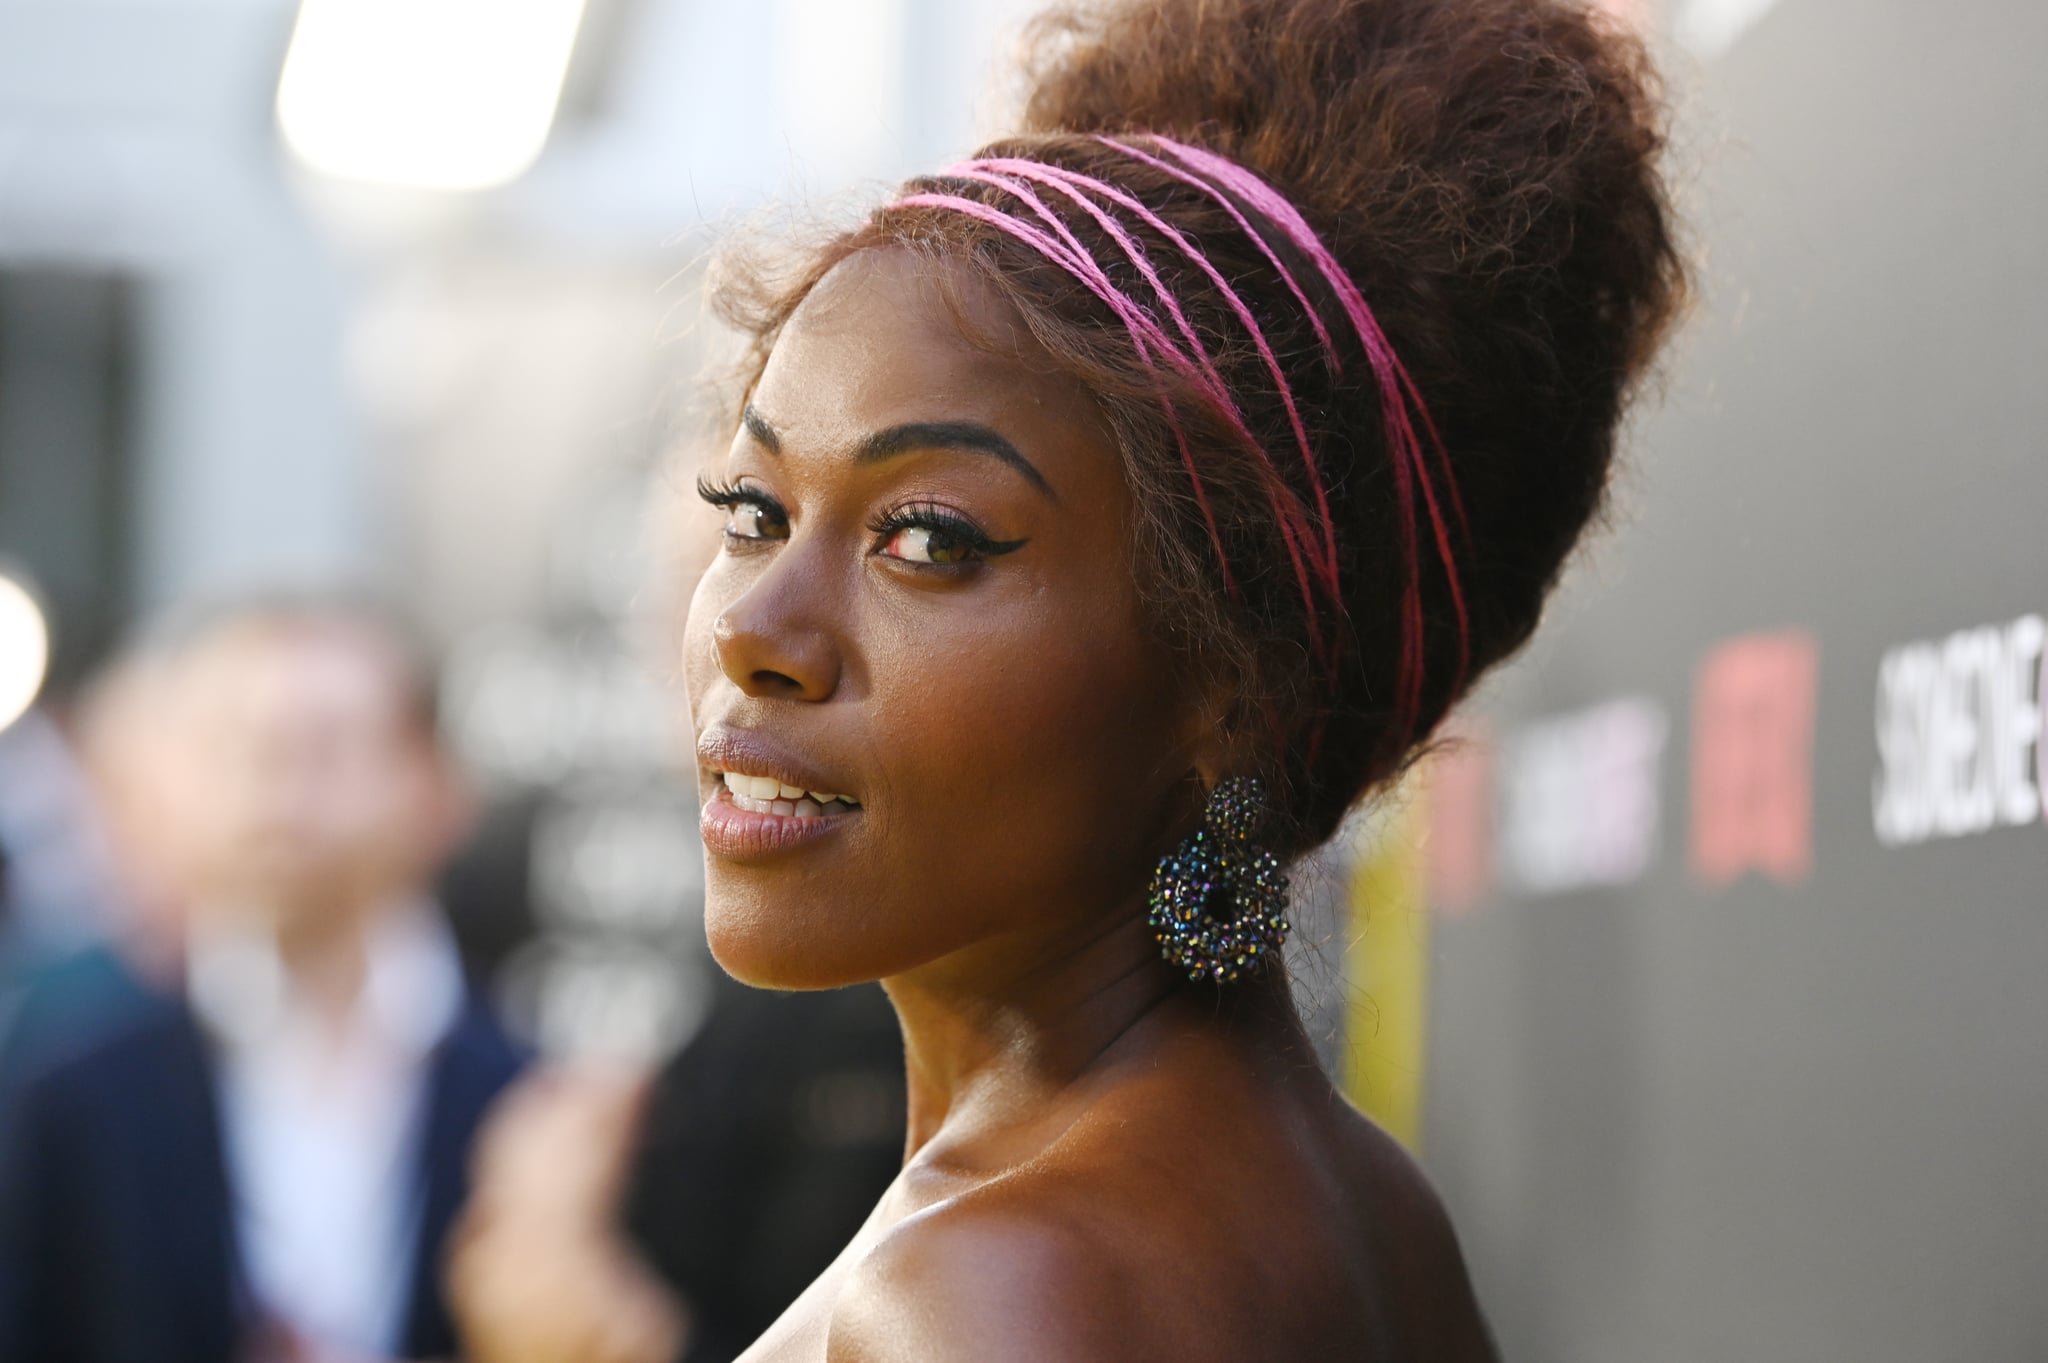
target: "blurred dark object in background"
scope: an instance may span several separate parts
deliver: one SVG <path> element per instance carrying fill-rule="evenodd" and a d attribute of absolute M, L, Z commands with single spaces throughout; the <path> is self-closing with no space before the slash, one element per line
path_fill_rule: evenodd
<path fill-rule="evenodd" d="M 901 1036 L 893 1010 L 878 985 L 799 995 L 755 991 L 727 979 L 705 1027 L 657 1079 L 628 1193 L 627 1224 L 651 1265 L 687 1301 L 694 1322 L 685 1363 L 725 1363 L 745 1350 L 849 1243 L 902 1165 L 905 1151 L 905 1077 Z"/>
<path fill-rule="evenodd" d="M 476 1196 L 455 1237 L 449 1288 L 465 1346 L 476 1363 L 722 1363 L 745 1351 L 850 1242 L 901 1167 L 905 1146 L 905 1075 L 901 1040 L 893 1010 L 877 986 L 804 994 L 766 994 L 726 980 L 701 1031 L 650 1082 L 626 1084 L 587 1066 L 543 1069 L 518 1085 L 494 1111 L 480 1144 Z"/>

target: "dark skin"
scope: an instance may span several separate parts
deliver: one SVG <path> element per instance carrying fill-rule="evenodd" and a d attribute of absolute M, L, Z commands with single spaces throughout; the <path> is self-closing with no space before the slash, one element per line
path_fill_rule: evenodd
<path fill-rule="evenodd" d="M 807 299 L 778 341 L 712 494 L 727 505 L 727 545 L 698 588 L 687 634 L 687 672 L 706 802 L 727 801 L 723 771 L 779 775 L 859 803 L 820 835 L 767 852 L 721 846 L 707 815 L 707 925 L 714 954 L 738 977 L 767 988 L 816 988 L 881 978 L 901 1016 L 911 1076 L 906 1168 L 851 1246 L 753 1349 L 749 1361 L 1407 1359 L 1467 1363 L 1493 1359 L 1454 1239 L 1432 1191 L 1401 1149 L 1340 1099 L 1315 1063 L 1282 981 L 1268 977 L 1208 992 L 1176 980 L 1144 924 L 1143 895 L 1155 859 L 1197 824 L 1203 794 L 1239 757 L 1215 699 L 1176 683 L 1171 659 L 1147 629 L 1128 547 L 1131 506 L 1117 451 L 1085 391 L 1055 372 L 967 275 L 954 279 L 978 333 L 1009 338 L 993 347 L 963 338 L 926 260 L 872 251 L 841 264 Z M 735 734 L 772 762 L 717 747 Z"/>

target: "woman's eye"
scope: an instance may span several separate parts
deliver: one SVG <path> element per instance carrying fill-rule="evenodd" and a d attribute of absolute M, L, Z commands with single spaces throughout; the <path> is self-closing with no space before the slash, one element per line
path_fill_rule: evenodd
<path fill-rule="evenodd" d="M 908 526 L 896 530 L 882 546 L 881 553 L 913 563 L 949 564 L 967 561 L 975 556 L 975 547 L 965 539 L 942 529 L 926 526 Z"/>
<path fill-rule="evenodd" d="M 787 520 L 778 513 L 759 503 L 741 500 L 730 507 L 725 532 L 728 537 L 741 540 L 779 540 L 787 537 Z"/>

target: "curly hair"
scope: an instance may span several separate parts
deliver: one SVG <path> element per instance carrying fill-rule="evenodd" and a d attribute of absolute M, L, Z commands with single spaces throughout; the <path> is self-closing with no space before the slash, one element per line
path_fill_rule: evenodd
<path fill-rule="evenodd" d="M 1136 216 L 1117 229 L 1161 247 L 1145 253 L 1226 385 L 1233 414 L 1184 374 L 1154 370 L 1105 300 L 1052 260 L 982 218 L 932 206 L 931 189 L 1005 209 L 1003 189 L 959 176 L 925 177 L 771 285 L 761 273 L 726 278 L 716 302 L 750 339 L 753 378 L 802 298 L 837 264 L 859 251 L 890 247 L 961 264 L 1008 306 L 1052 363 L 1089 389 L 1119 446 L 1137 514 L 1132 566 L 1160 635 L 1195 678 L 1237 698 L 1251 768 L 1276 794 L 1275 850 L 1296 854 L 1325 840 L 1351 805 L 1399 773 L 1473 681 L 1528 640 L 1567 555 L 1605 503 L 1621 416 L 1684 300 L 1687 282 L 1661 166 L 1666 140 L 1661 89 L 1641 41 L 1576 0 L 1117 0 L 1066 5 L 1035 27 L 1023 128 L 977 155 L 1028 161 L 1105 181 L 1197 247 L 1227 288 Z M 1103 140 L 1166 137 L 1227 158 L 1284 193 L 1356 283 L 1415 385 L 1447 455 L 1462 522 L 1453 562 L 1403 556 L 1412 537 L 1379 386 L 1330 289 L 1306 267 L 1282 273 L 1291 244 L 1246 233 L 1246 215 L 1208 188 Z M 1339 599 L 1323 605 L 1301 593 L 1288 516 L 1307 516 L 1334 541 Z M 1131 297 L 1156 296 L 1100 222 L 1076 209 L 1063 225 Z M 1228 295 L 1246 302 L 1285 382 L 1278 382 Z M 1290 399 L 1305 428 L 1314 464 L 1268 456 L 1296 446 Z M 1395 703 L 1410 662 L 1421 674 L 1414 704 Z M 995 345 L 955 306 L 969 340 Z M 1325 336 L 1357 352 L 1326 361 Z M 1337 623 L 1327 668 L 1315 645 Z"/>

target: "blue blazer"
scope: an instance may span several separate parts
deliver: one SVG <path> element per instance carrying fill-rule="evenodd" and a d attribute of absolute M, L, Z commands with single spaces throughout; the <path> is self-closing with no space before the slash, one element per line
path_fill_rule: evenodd
<path fill-rule="evenodd" d="M 8 1089 L 0 1116 L 0 1361 L 7 1363 L 233 1363 L 246 1349 L 253 1316 L 244 1294 L 210 1050 L 196 1019 L 183 1001 L 154 1000 L 117 1029 Z M 522 1066 L 524 1057 L 486 1012 L 471 1003 L 432 1057 L 417 1168 L 421 1214 L 401 1343 L 406 1358 L 453 1358 L 457 1345 L 439 1280 L 446 1235 L 467 1193 L 469 1150 L 486 1109 Z"/>

